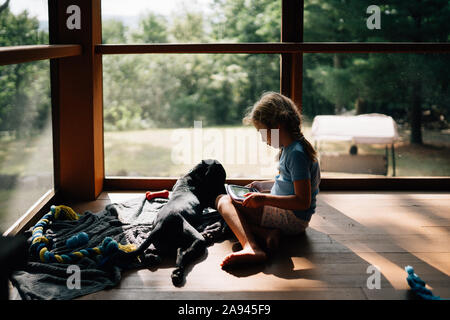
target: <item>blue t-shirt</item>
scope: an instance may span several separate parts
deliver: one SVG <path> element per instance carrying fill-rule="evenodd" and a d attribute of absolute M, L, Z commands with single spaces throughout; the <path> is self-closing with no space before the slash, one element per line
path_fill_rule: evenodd
<path fill-rule="evenodd" d="M 275 177 L 275 181 L 271 190 L 271 194 L 278 195 L 294 195 L 295 193 L 293 182 L 297 180 L 310 179 L 311 181 L 311 205 L 309 209 L 303 211 L 299 210 L 293 210 L 296 216 L 306 221 L 310 221 L 312 215 L 315 211 L 316 205 L 316 197 L 319 191 L 320 175 L 320 170 L 318 161 L 312 162 L 303 148 L 302 144 L 298 139 L 286 147 L 282 147 L 282 151 L 279 163 L 279 174 Z"/>

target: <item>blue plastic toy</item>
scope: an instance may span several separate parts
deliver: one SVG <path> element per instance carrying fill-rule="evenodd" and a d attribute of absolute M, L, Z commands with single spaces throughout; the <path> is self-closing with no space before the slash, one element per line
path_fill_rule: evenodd
<path fill-rule="evenodd" d="M 405 270 L 408 274 L 407 281 L 409 285 L 416 294 L 422 298 L 428 300 L 440 300 L 442 299 L 438 296 L 434 296 L 431 290 L 430 290 L 425 287 L 426 283 L 416 274 L 415 275 L 414 270 L 412 266 L 407 266 L 406 265 Z"/>

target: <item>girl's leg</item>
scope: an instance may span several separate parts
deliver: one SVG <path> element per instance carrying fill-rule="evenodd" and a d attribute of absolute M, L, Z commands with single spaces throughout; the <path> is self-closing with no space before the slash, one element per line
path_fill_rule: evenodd
<path fill-rule="evenodd" d="M 233 202 L 238 211 L 243 214 L 244 218 L 248 221 L 250 228 L 251 232 L 258 237 L 263 239 L 269 252 L 274 252 L 278 247 L 280 239 L 281 233 L 280 229 L 273 228 L 269 228 L 261 226 L 262 214 L 262 208 L 256 208 L 258 209 L 244 207 L 240 204 L 236 202 Z"/>
<path fill-rule="evenodd" d="M 281 235 L 281 231 L 279 229 L 271 228 L 267 228 L 260 226 L 255 225 L 251 224 L 250 227 L 251 231 L 258 237 L 264 240 L 266 245 L 267 250 L 269 253 L 273 253 L 278 248 Z"/>
<path fill-rule="evenodd" d="M 237 209 L 231 199 L 228 195 L 219 195 L 216 200 L 216 207 L 228 225 L 235 235 L 242 246 L 242 250 L 232 253 L 225 257 L 220 266 L 225 267 L 233 264 L 249 262 L 263 262 L 266 258 L 266 254 L 258 246 L 254 238 L 249 225 L 244 217 L 244 214 Z M 257 214 L 252 219 L 258 219 Z"/>

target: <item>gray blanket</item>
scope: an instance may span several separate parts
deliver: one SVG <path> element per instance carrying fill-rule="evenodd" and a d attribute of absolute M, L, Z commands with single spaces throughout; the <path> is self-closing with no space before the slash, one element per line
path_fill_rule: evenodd
<path fill-rule="evenodd" d="M 164 199 L 154 199 L 150 202 L 143 196 L 120 203 L 108 204 L 103 211 L 96 213 L 86 211 L 79 220 L 73 221 L 60 220 L 54 221 L 46 232 L 47 237 L 52 237 L 54 241 L 51 252 L 62 254 L 88 247 L 97 247 L 106 237 L 110 237 L 122 244 L 132 243 L 139 247 L 153 227 L 153 223 L 157 213 L 168 200 Z M 68 271 L 69 264 L 55 263 L 43 263 L 36 261 L 30 261 L 25 269 L 16 272 L 10 277 L 11 282 L 17 289 L 22 299 L 50 299 L 67 300 L 116 286 L 120 282 L 122 269 L 117 266 L 111 266 L 104 268 L 98 266 L 98 262 L 91 258 L 85 257 L 76 262 L 80 270 L 80 285 L 77 289 L 67 285 L 68 279 L 73 273 Z M 89 235 L 89 242 L 82 247 L 69 250 L 65 245 L 66 239 L 83 231 Z M 207 208 L 203 213 L 204 222 L 199 229 L 200 231 L 209 225 L 221 220 L 220 215 L 214 210 Z M 137 263 L 131 268 L 146 267 Z"/>

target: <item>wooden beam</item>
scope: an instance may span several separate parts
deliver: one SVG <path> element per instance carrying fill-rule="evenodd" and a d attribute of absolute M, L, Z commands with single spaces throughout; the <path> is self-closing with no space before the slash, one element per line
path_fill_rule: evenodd
<path fill-rule="evenodd" d="M 297 52 L 293 53 L 285 53 L 281 54 L 280 91 L 282 94 L 291 98 L 297 106 L 301 113 L 302 105 L 302 83 L 303 61 L 302 52 Z M 304 4 L 303 0 L 282 0 L 282 13 L 281 36 L 281 42 L 303 42 L 303 8 Z"/>
<path fill-rule="evenodd" d="M 365 43 L 343 42 L 330 42 L 326 43 L 316 42 L 301 43 L 297 42 L 281 42 L 279 43 L 219 43 L 197 44 L 101 44 L 95 46 L 95 52 L 102 55 L 121 54 L 212 54 L 216 53 L 237 54 L 243 53 L 256 54 L 312 53 L 450 53 L 450 43 L 385 43 L 379 42 L 373 43 L 369 42 Z"/>
<path fill-rule="evenodd" d="M 54 168 L 60 172 L 55 173 L 59 180 L 59 189 L 62 199 L 94 200 L 103 190 L 104 168 L 103 145 L 102 64 L 102 57 L 94 52 L 95 45 L 101 44 L 101 19 L 100 0 L 49 0 L 51 41 L 58 44 L 73 43 L 80 43 L 84 49 L 82 55 L 61 60 L 52 66 L 57 74 L 53 74 L 52 82 L 52 98 L 53 106 L 57 119 L 57 145 L 54 149 L 59 153 L 56 155 L 59 165 Z M 74 28 L 68 29 L 67 20 L 73 13 L 68 7 L 78 6 L 80 10 L 80 29 Z"/>
<path fill-rule="evenodd" d="M 397 191 L 450 191 L 450 177 L 445 177 L 382 177 L 378 178 L 321 178 L 320 190 L 325 191 L 344 191 L 348 190 L 355 191 L 372 191 L 376 190 Z M 159 190 L 166 189 L 171 190 L 177 179 L 178 178 L 122 177 L 106 177 L 104 184 L 105 190 Z M 233 178 L 225 180 L 231 184 L 245 185 L 256 180 L 261 181 L 265 179 Z"/>
<path fill-rule="evenodd" d="M 14 46 L 0 47 L 0 65 L 5 65 L 22 63 L 48 59 L 52 59 L 76 56 L 82 54 L 82 49 L 81 45 L 68 44 L 66 45 L 34 45 Z"/>
<path fill-rule="evenodd" d="M 318 42 L 310 43 L 297 44 L 301 47 L 299 51 L 306 53 L 450 53 L 450 43 L 420 42 L 422 43 L 404 42 L 393 42 L 389 43 L 383 42 L 369 42 L 365 43 L 345 42 L 326 42 L 324 43 Z"/>
<path fill-rule="evenodd" d="M 186 53 L 195 54 L 200 53 L 204 54 L 225 53 L 239 54 L 240 53 L 280 53 L 281 51 L 293 49 L 292 45 L 277 43 L 224 43 L 188 44 L 179 44 L 165 43 L 163 44 L 104 44 L 96 46 L 96 53 L 103 54 L 169 54 Z"/>

